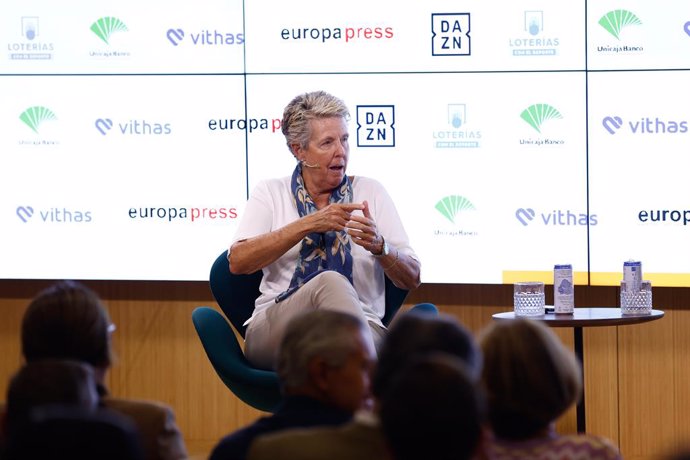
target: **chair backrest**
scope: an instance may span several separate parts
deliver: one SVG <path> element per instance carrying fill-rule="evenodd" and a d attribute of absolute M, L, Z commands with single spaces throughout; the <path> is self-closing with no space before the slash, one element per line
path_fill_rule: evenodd
<path fill-rule="evenodd" d="M 216 259 L 212 266 L 210 276 L 210 287 L 213 295 L 220 307 L 236 330 L 244 337 L 246 330 L 245 321 L 250 318 L 253 311 L 256 298 L 260 295 L 259 287 L 263 274 L 261 270 L 247 275 L 237 275 L 230 272 L 227 257 L 227 251 L 223 251 Z M 389 278 L 385 276 L 385 313 L 382 319 L 383 324 L 387 326 L 402 305 L 409 291 L 396 287 Z"/>
<path fill-rule="evenodd" d="M 93 459 L 106 460 L 143 460 L 144 456 L 141 444 L 140 435 L 135 426 L 129 419 L 107 410 L 90 411 L 83 408 L 56 405 L 35 408 L 28 420 L 14 436 L 9 439 L 4 458 L 8 460 L 33 460 L 54 459 L 89 460 Z"/>
<path fill-rule="evenodd" d="M 254 309 L 255 301 L 260 294 L 259 286 L 263 275 L 262 270 L 246 275 L 238 275 L 230 273 L 226 250 L 222 252 L 213 263 L 210 274 L 210 288 L 216 301 L 232 325 L 240 334 L 244 338 L 246 330 L 245 321 L 250 318 Z"/>

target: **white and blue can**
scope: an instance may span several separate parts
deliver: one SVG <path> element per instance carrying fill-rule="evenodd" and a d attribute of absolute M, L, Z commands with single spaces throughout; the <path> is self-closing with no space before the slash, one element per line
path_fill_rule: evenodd
<path fill-rule="evenodd" d="M 633 260 L 624 262 L 623 274 L 623 278 L 625 282 L 626 290 L 629 292 L 639 292 L 641 284 L 642 278 L 642 270 L 640 261 L 631 261 Z"/>
<path fill-rule="evenodd" d="M 554 312 L 557 314 L 572 314 L 574 311 L 574 295 L 573 272 L 571 264 L 554 265 Z"/>

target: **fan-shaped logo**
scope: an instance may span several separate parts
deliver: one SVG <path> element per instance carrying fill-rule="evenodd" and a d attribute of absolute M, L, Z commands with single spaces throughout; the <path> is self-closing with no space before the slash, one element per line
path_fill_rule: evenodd
<path fill-rule="evenodd" d="M 104 42 L 109 45 L 109 40 L 112 34 L 116 32 L 121 32 L 128 31 L 127 26 L 118 18 L 107 16 L 109 17 L 103 17 L 95 21 L 89 29 Z"/>
<path fill-rule="evenodd" d="M 541 127 L 544 122 L 554 119 L 562 119 L 563 117 L 557 109 L 548 104 L 538 103 L 540 104 L 533 104 L 522 111 L 520 117 L 538 132 L 541 133 Z"/>
<path fill-rule="evenodd" d="M 39 126 L 45 121 L 57 120 L 56 115 L 48 108 L 41 106 L 35 106 L 27 109 L 19 115 L 19 119 L 36 133 L 39 133 Z"/>
<path fill-rule="evenodd" d="M 446 218 L 455 225 L 458 214 L 464 211 L 475 210 L 475 206 L 465 197 L 457 195 L 451 195 L 443 198 L 436 203 L 435 208 Z"/>
<path fill-rule="evenodd" d="M 614 10 L 607 13 L 600 18 L 599 23 L 601 26 L 617 39 L 620 40 L 620 34 L 623 28 L 632 25 L 641 25 L 642 23 L 640 19 L 633 13 L 627 10 L 620 9 Z"/>

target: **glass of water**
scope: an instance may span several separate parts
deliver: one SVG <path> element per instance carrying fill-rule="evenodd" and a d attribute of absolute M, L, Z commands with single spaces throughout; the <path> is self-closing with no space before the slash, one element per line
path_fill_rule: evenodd
<path fill-rule="evenodd" d="M 624 315 L 640 315 L 651 314 L 652 308 L 652 288 L 650 280 L 643 280 L 639 282 L 639 287 L 626 285 L 626 280 L 621 280 L 620 301 L 621 313 Z"/>
<path fill-rule="evenodd" d="M 540 316 L 545 314 L 544 282 L 536 281 L 520 282 L 514 284 L 514 312 L 516 316 Z"/>

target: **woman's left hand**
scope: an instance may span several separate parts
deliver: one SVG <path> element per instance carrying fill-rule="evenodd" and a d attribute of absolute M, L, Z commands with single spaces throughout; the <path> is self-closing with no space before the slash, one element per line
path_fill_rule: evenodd
<path fill-rule="evenodd" d="M 383 249 L 383 238 L 378 232 L 377 226 L 370 213 L 367 201 L 363 201 L 363 217 L 351 213 L 350 220 L 346 225 L 347 231 L 353 242 L 374 254 L 380 254 Z"/>

